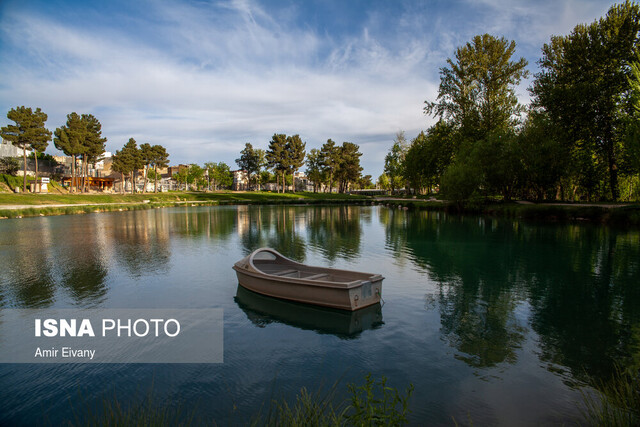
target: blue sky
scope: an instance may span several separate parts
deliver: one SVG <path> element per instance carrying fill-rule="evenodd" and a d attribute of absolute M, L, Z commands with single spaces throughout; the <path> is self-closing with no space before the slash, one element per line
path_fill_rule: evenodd
<path fill-rule="evenodd" d="M 553 35 L 568 34 L 575 25 L 602 17 L 613 3 L 595 0 L 473 0 L 377 1 L 349 0 L 304 1 L 272 0 L 197 1 L 115 0 L 109 1 L 1 0 L 0 9 L 0 126 L 9 123 L 5 112 L 18 105 L 39 107 L 50 116 L 46 126 L 52 130 L 64 124 L 68 112 L 92 113 L 101 121 L 109 152 L 121 148 L 131 136 L 140 143 L 161 144 L 168 148 L 171 164 L 223 161 L 235 168 L 235 160 L 246 142 L 265 149 L 273 133 L 300 134 L 308 149 L 320 147 L 329 137 L 338 143 L 349 141 L 361 145 L 363 172 L 376 178 L 382 172 L 384 157 L 398 131 L 403 130 L 409 140 L 435 121 L 422 113 L 423 101 L 436 99 L 440 69 L 457 48 L 477 34 L 487 33 L 517 41 L 516 55 L 527 58 L 532 76 L 536 71 L 542 45 Z M 527 103 L 530 78 L 517 89 L 521 102 Z M 57 152 L 51 143 L 50 153 Z"/>

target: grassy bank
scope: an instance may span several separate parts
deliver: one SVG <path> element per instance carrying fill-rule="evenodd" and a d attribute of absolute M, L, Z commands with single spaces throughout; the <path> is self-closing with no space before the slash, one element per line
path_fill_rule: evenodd
<path fill-rule="evenodd" d="M 640 204 L 628 205 L 619 204 L 614 207 L 606 207 L 589 205 L 539 204 L 528 204 L 491 202 L 462 204 L 462 205 L 444 202 L 423 201 L 418 199 L 383 201 L 384 204 L 394 208 L 406 208 L 410 210 L 422 210 L 446 212 L 452 214 L 470 214 L 549 222 L 578 222 L 585 221 L 603 224 L 640 226 Z"/>
<path fill-rule="evenodd" d="M 5 218 L 74 214 L 111 211 L 136 210 L 175 206 L 194 205 L 201 206 L 239 204 L 352 204 L 367 203 L 370 199 L 366 197 L 341 194 L 309 193 L 291 193 L 245 192 L 238 193 L 230 192 L 205 193 L 201 192 L 172 192 L 168 193 L 124 194 L 0 194 L 0 217 Z M 18 209 L 9 209 L 8 206 L 22 206 Z M 54 206 L 63 204 L 73 206 Z"/>

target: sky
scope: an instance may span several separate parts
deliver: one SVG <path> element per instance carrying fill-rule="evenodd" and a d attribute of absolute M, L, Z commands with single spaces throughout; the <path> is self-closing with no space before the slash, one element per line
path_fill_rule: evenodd
<path fill-rule="evenodd" d="M 385 156 L 400 130 L 409 141 L 436 121 L 423 113 L 424 100 L 436 100 L 440 70 L 454 51 L 477 35 L 486 33 L 516 41 L 516 58 L 527 58 L 530 75 L 516 90 L 523 104 L 530 102 L 527 90 L 538 67 L 542 46 L 554 35 L 568 35 L 577 24 L 591 22 L 606 14 L 613 2 L 594 0 L 321 0 L 218 0 L 103 0 L 0 0 L 0 126 L 11 123 L 4 112 L 17 106 L 40 107 L 48 116 L 47 127 L 52 130 L 65 124 L 67 113 L 91 113 L 100 120 L 108 151 L 116 152 L 132 137 L 139 143 L 162 144 L 170 154 L 170 164 L 224 162 L 236 169 L 235 160 L 246 143 L 266 150 L 273 133 L 299 134 L 309 150 L 320 147 L 328 138 L 359 144 L 363 174 L 372 174 L 374 181 L 383 171 Z M 47 153 L 60 154 L 51 143 Z"/>

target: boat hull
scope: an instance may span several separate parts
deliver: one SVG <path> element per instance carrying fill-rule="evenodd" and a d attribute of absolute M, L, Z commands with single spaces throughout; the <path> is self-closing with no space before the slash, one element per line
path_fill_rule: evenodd
<path fill-rule="evenodd" d="M 381 295 L 382 277 L 377 275 L 371 280 L 361 281 L 357 283 L 340 286 L 327 282 L 319 282 L 311 283 L 305 280 L 286 280 L 262 274 L 246 271 L 234 265 L 239 284 L 247 289 L 264 295 L 293 301 L 345 310 L 353 311 L 380 303 Z"/>

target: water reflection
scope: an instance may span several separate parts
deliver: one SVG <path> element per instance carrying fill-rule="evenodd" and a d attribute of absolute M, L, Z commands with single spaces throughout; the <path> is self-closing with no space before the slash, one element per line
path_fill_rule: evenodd
<path fill-rule="evenodd" d="M 440 213 L 414 213 L 381 209 L 378 217 L 386 230 L 386 245 L 396 257 L 406 257 L 429 273 L 429 277 L 437 284 L 437 295 L 430 296 L 439 303 L 442 335 L 459 353 L 455 356 L 476 368 L 493 366 L 500 363 L 514 363 L 529 327 L 539 336 L 540 358 L 549 364 L 568 367 L 573 377 L 587 380 L 592 377 L 600 378 L 610 373 L 615 364 L 637 363 L 640 322 L 640 271 L 640 232 L 585 225 L 541 225 L 485 218 L 449 217 Z"/>
<path fill-rule="evenodd" d="M 327 260 L 332 261 L 338 258 L 353 259 L 357 258 L 361 252 L 362 221 L 370 220 L 370 212 L 359 207 L 345 206 L 338 207 L 316 207 L 307 210 L 308 226 L 308 240 L 310 245 L 321 252 Z"/>
<path fill-rule="evenodd" d="M 51 240 L 49 227 L 45 223 L 28 220 L 16 227 L 3 227 L 2 231 L 3 239 L 11 243 L 12 252 L 8 258 L 2 263 L 3 267 L 0 271 L 0 283 L 4 294 L 6 293 L 7 302 L 3 297 L 0 304 L 19 307 L 46 307 L 54 301 L 55 285 L 52 270 L 52 264 L 49 254 L 49 244 Z"/>
<path fill-rule="evenodd" d="M 140 277 L 148 273 L 163 273 L 167 271 L 171 254 L 170 247 L 170 230 L 173 228 L 181 232 L 189 231 L 187 220 L 186 224 L 180 221 L 185 218 L 181 215 L 169 216 L 158 210 L 138 211 L 132 216 L 113 215 L 103 218 L 112 232 L 109 238 L 114 240 L 111 246 L 115 248 L 114 255 L 119 264 L 123 266 L 132 277 Z M 178 226 L 172 227 L 171 220 Z"/>
<path fill-rule="evenodd" d="M 253 324 L 259 327 L 264 327 L 272 323 L 281 323 L 303 329 L 313 330 L 319 333 L 335 335 L 343 339 L 354 339 L 364 330 L 377 328 L 383 325 L 381 306 L 378 304 L 351 312 L 292 302 L 269 297 L 250 291 L 239 285 L 236 292 L 235 301 Z"/>

